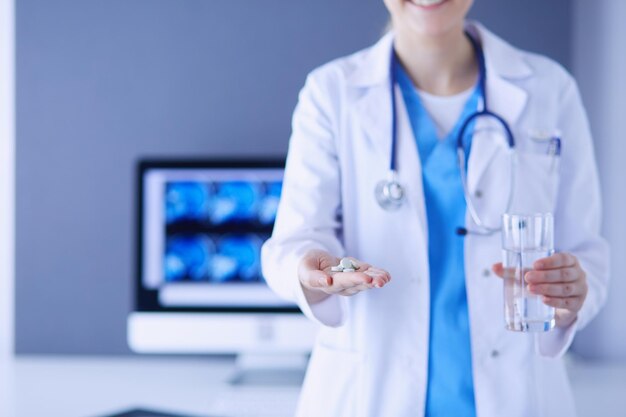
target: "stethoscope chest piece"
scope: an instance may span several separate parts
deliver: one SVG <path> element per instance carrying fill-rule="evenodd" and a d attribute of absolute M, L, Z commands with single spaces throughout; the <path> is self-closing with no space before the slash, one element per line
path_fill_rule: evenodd
<path fill-rule="evenodd" d="M 402 206 L 406 198 L 405 188 L 400 184 L 394 171 L 391 171 L 386 179 L 380 181 L 375 188 L 375 196 L 377 201 L 381 208 L 388 211 L 396 211 Z"/>

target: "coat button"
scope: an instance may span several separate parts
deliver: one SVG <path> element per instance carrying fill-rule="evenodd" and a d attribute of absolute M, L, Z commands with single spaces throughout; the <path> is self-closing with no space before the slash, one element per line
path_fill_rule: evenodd
<path fill-rule="evenodd" d="M 494 349 L 495 350 L 492 350 L 490 354 L 491 358 L 495 358 L 494 359 L 498 357 L 500 353 L 499 351 Z"/>
<path fill-rule="evenodd" d="M 482 198 L 483 194 L 482 190 L 476 190 L 474 194 L 475 197 L 478 198 Z"/>
<path fill-rule="evenodd" d="M 482 273 L 483 277 L 489 277 L 491 275 L 491 271 L 490 270 L 486 268 L 487 269 L 484 269 Z"/>

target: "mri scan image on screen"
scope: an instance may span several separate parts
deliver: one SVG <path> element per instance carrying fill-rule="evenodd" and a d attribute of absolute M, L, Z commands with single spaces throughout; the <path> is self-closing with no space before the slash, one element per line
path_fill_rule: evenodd
<path fill-rule="evenodd" d="M 276 215 L 281 188 L 281 182 L 257 182 L 231 181 L 203 183 L 199 182 L 180 181 L 165 183 L 165 232 L 166 236 L 164 266 L 164 282 L 179 282 L 183 281 L 221 283 L 253 283 L 262 280 L 260 264 L 260 252 L 263 242 L 269 237 Z"/>
<path fill-rule="evenodd" d="M 280 299 L 268 288 L 262 275 L 260 259 L 262 245 L 271 235 L 281 195 L 283 168 L 260 168 L 156 167 L 145 171 L 143 178 L 142 286 L 146 295 L 145 299 L 165 308 L 280 308 L 293 305 Z"/>

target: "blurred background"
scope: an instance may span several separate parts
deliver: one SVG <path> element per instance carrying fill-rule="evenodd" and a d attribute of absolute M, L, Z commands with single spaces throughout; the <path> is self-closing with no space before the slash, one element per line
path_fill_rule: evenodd
<path fill-rule="evenodd" d="M 22 385 L 30 383 L 38 360 L 62 361 L 117 358 L 123 361 L 141 360 L 127 347 L 127 318 L 132 309 L 135 256 L 135 162 L 142 157 L 282 157 L 287 151 L 291 114 L 307 73 L 320 64 L 370 45 L 380 37 L 388 17 L 381 0 L 253 1 L 195 0 L 1 0 L 0 118 L 0 304 L 1 352 Z M 589 326 L 578 334 L 570 353 L 571 373 L 583 416 L 595 409 L 597 415 L 625 415 L 626 379 L 626 282 L 620 272 L 626 270 L 626 188 L 622 183 L 626 145 L 622 137 L 626 100 L 626 2 L 619 0 L 531 0 L 523 1 L 477 0 L 470 15 L 516 46 L 552 57 L 569 70 L 578 80 L 591 122 L 604 197 L 604 234 L 612 244 L 612 283 L 606 308 Z M 190 359 L 185 357 L 173 371 L 183 379 Z"/>

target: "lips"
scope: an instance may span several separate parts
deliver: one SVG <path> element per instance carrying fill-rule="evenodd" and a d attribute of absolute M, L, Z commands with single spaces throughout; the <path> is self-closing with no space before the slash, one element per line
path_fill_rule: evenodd
<path fill-rule="evenodd" d="M 447 0 L 410 0 L 410 2 L 418 6 L 423 7 L 429 7 L 436 6 L 446 1 Z"/>

